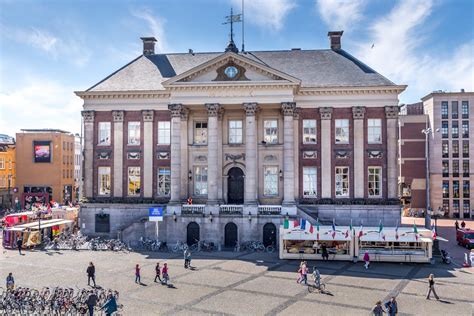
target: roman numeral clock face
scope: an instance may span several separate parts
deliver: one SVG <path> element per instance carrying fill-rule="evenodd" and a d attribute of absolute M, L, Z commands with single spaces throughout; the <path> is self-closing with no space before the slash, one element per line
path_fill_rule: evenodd
<path fill-rule="evenodd" d="M 228 66 L 230 67 L 225 68 L 224 72 L 226 76 L 230 79 L 232 79 L 236 77 L 238 73 L 238 69 L 237 68 L 233 66 Z"/>

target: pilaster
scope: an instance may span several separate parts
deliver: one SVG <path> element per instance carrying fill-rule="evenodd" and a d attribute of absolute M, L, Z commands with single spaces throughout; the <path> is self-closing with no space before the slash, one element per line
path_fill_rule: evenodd
<path fill-rule="evenodd" d="M 398 106 L 385 106 L 386 121 L 387 131 L 387 175 L 387 198 L 397 198 L 397 187 L 398 183 L 397 174 L 397 169 L 398 143 L 397 138 L 398 116 Z"/>
<path fill-rule="evenodd" d="M 113 118 L 114 122 L 113 124 L 114 132 L 113 163 L 113 197 L 123 197 L 123 135 L 123 131 L 124 111 L 112 111 Z"/>
<path fill-rule="evenodd" d="M 213 205 L 217 204 L 218 196 L 218 114 L 220 110 L 220 105 L 215 103 L 205 104 L 208 112 L 208 176 L 208 204 Z"/>
<path fill-rule="evenodd" d="M 246 113 L 245 128 L 245 158 L 246 168 L 245 173 L 244 204 L 247 205 L 257 205 L 257 185 L 258 181 L 257 166 L 257 130 L 256 113 L 258 109 L 257 103 L 244 103 L 243 106 Z"/>
<path fill-rule="evenodd" d="M 154 110 L 143 110 L 142 114 L 144 129 L 144 133 L 143 140 L 144 138 L 143 161 L 143 196 L 146 198 L 151 198 L 153 195 L 153 137 L 153 128 Z"/>
<path fill-rule="evenodd" d="M 82 111 L 83 120 L 84 126 L 84 179 L 84 191 L 87 198 L 91 198 L 94 196 L 93 191 L 93 165 L 94 131 L 94 123 L 95 111 Z"/>
<path fill-rule="evenodd" d="M 189 168 L 188 159 L 188 123 L 189 109 L 183 107 L 181 112 L 180 119 L 181 120 L 180 127 L 180 132 L 181 162 L 181 190 L 180 192 L 181 200 L 185 200 L 191 195 L 188 191 L 188 184 L 189 178 L 188 172 Z"/>
<path fill-rule="evenodd" d="M 170 204 L 180 204 L 181 180 L 181 117 L 183 108 L 182 104 L 170 104 L 168 107 L 171 113 L 171 189 Z M 178 211 L 181 208 L 177 208 Z"/>
<path fill-rule="evenodd" d="M 293 139 L 294 135 L 293 131 L 294 123 L 294 113 L 296 105 L 295 102 L 285 102 L 281 104 L 282 112 L 284 117 L 283 132 L 283 179 L 284 183 L 283 198 L 283 205 L 291 205 L 295 204 L 294 193 L 294 146 Z"/>
<path fill-rule="evenodd" d="M 365 107 L 359 107 L 353 107 L 352 110 L 353 114 L 354 132 L 354 178 L 353 182 L 354 186 L 354 198 L 364 198 L 364 193 L 367 187 L 364 182 L 364 176 L 365 172 L 364 167 L 364 127 Z"/>
<path fill-rule="evenodd" d="M 324 107 L 319 109 L 321 120 L 321 198 L 332 198 L 332 173 L 334 172 L 332 169 L 332 142 L 333 140 L 331 136 L 332 126 L 331 122 L 332 120 L 332 113 L 333 109 L 330 107 Z"/>

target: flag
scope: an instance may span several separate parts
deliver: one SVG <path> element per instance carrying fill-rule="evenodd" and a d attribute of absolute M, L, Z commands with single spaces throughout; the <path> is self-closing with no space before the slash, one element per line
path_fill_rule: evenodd
<path fill-rule="evenodd" d="M 292 222 L 293 228 L 294 228 L 298 227 L 299 223 L 297 219 L 294 219 Z"/>
<path fill-rule="evenodd" d="M 437 235 L 436 232 L 435 228 L 432 224 L 431 231 L 432 229 L 432 236 L 433 240 L 436 240 Z"/>
<path fill-rule="evenodd" d="M 316 225 L 317 229 L 316 227 L 317 231 L 317 239 L 319 242 L 319 233 L 320 229 L 319 220 L 317 220 Z"/>
<path fill-rule="evenodd" d="M 385 234 L 383 234 L 382 232 L 382 238 L 385 242 L 386 238 Z"/>
<path fill-rule="evenodd" d="M 308 221 L 307 223 L 306 221 L 305 231 L 310 233 L 312 234 L 314 232 L 313 225 Z"/>
<path fill-rule="evenodd" d="M 306 220 L 304 219 L 300 219 L 300 228 L 301 230 L 305 230 L 306 226 Z"/>
<path fill-rule="evenodd" d="M 335 229 L 332 233 L 332 237 L 334 240 L 336 233 Z"/>
<path fill-rule="evenodd" d="M 335 233 L 336 230 L 335 225 L 335 220 L 333 217 L 332 229 Z"/>
<path fill-rule="evenodd" d="M 289 222 L 289 221 L 290 220 L 286 219 L 285 218 L 283 228 L 285 229 L 289 229 L 289 224 L 290 226 Z"/>
<path fill-rule="evenodd" d="M 381 233 L 383 229 L 383 225 L 381 219 L 379 223 L 379 228 L 378 232 Z"/>
<path fill-rule="evenodd" d="M 363 236 L 363 225 L 361 224 L 358 236 L 359 238 Z"/>
<path fill-rule="evenodd" d="M 419 234 L 418 233 L 417 227 L 414 221 L 413 227 L 413 231 L 415 234 Z"/>
<path fill-rule="evenodd" d="M 395 237 L 397 241 L 399 239 L 398 230 L 398 220 L 397 223 L 395 230 Z"/>
<path fill-rule="evenodd" d="M 352 224 L 352 220 L 351 218 L 350 229 L 351 233 L 354 237 L 355 235 L 355 230 Z"/>

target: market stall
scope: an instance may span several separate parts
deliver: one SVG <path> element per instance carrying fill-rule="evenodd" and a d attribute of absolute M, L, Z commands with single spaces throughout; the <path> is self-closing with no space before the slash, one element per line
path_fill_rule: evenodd
<path fill-rule="evenodd" d="M 348 227 L 343 227 L 337 226 L 334 230 L 332 226 L 325 226 L 313 227 L 312 232 L 298 228 L 286 229 L 282 226 L 280 228 L 280 259 L 298 259 L 321 260 L 322 256 L 323 247 L 325 247 L 329 256 L 329 260 L 351 260 L 354 254 L 353 239 Z"/>
<path fill-rule="evenodd" d="M 7 215 L 3 218 L 3 222 L 6 227 L 10 227 L 21 224 L 27 223 L 32 221 L 35 217 L 35 213 L 30 211 L 26 212 L 24 212 L 14 213 Z"/>
<path fill-rule="evenodd" d="M 363 228 L 361 234 L 359 229 L 356 231 L 355 244 L 355 253 L 359 260 L 362 260 L 366 250 L 369 254 L 371 261 L 400 262 L 420 262 L 418 263 L 430 262 L 432 255 L 432 251 L 433 239 L 431 231 L 423 228 L 405 227 L 385 227 L 380 231 L 380 227 L 369 227 Z"/>

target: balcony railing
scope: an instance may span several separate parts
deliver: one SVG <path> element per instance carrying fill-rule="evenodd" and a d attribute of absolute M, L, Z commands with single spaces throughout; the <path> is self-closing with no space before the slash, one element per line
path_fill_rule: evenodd
<path fill-rule="evenodd" d="M 241 205 L 220 205 L 219 215 L 242 215 L 243 213 L 243 206 Z"/>
<path fill-rule="evenodd" d="M 182 205 L 181 214 L 184 215 L 200 215 L 204 214 L 205 209 L 206 205 L 202 204 L 190 204 L 192 205 L 184 204 L 186 205 Z"/>
<path fill-rule="evenodd" d="M 279 205 L 259 205 L 258 208 L 258 214 L 261 215 L 280 215 L 281 213 L 281 206 Z"/>

